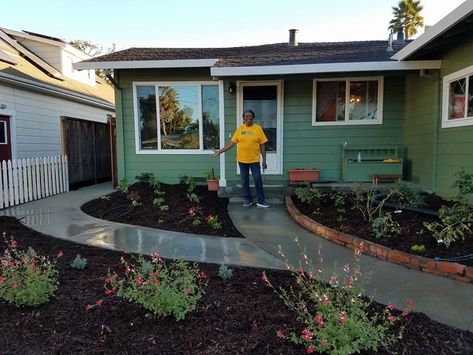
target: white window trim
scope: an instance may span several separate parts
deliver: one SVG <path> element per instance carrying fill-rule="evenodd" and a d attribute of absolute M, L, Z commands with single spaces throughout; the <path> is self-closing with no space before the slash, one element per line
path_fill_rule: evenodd
<path fill-rule="evenodd" d="M 213 151 L 208 149 L 203 150 L 203 131 L 202 116 L 201 87 L 205 85 L 214 85 L 221 91 L 222 82 L 218 81 L 162 81 L 158 82 L 155 81 L 151 82 L 132 82 L 133 90 L 134 125 L 135 129 L 135 150 L 136 154 L 173 154 L 177 155 L 182 154 L 209 154 Z M 161 149 L 161 139 L 159 110 L 158 87 L 162 86 L 197 86 L 201 89 L 198 92 L 198 105 L 200 114 L 199 121 L 199 131 L 200 149 Z M 137 97 L 137 86 L 154 86 L 155 90 L 156 100 L 157 130 L 158 135 L 157 140 L 158 149 L 141 149 L 141 141 L 139 123 L 139 119 Z M 221 107 L 224 102 L 219 102 L 219 116 L 221 115 L 220 105 Z M 222 123 L 222 117 L 219 117 L 219 125 Z"/>
<path fill-rule="evenodd" d="M 313 89 L 312 112 L 312 126 L 334 126 L 357 125 L 378 125 L 383 123 L 383 104 L 384 82 L 384 76 L 375 76 L 373 77 L 357 77 L 323 78 L 317 78 L 313 80 Z M 346 81 L 346 90 L 345 105 L 349 98 L 349 85 L 350 81 L 378 81 L 377 114 L 377 120 L 349 120 L 349 110 L 345 109 L 345 121 L 316 122 L 316 98 L 317 82 L 327 82 L 330 81 Z"/>
<path fill-rule="evenodd" d="M 449 86 L 451 82 L 459 80 L 465 77 L 466 81 L 466 93 L 465 97 L 467 106 L 468 100 L 469 81 L 468 78 L 469 76 L 473 76 L 473 65 L 450 74 L 443 77 L 443 81 L 442 100 L 442 128 L 460 127 L 465 126 L 469 126 L 473 125 L 473 117 L 460 118 L 452 120 L 448 120 L 449 98 Z M 467 108 L 466 106 L 465 115 L 467 112 Z"/>

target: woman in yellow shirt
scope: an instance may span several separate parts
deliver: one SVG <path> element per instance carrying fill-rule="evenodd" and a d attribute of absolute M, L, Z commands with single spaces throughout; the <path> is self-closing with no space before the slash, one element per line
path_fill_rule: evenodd
<path fill-rule="evenodd" d="M 239 165 L 242 185 L 242 194 L 245 201 L 243 206 L 247 207 L 251 207 L 253 203 L 249 182 L 249 171 L 251 170 L 255 184 L 257 199 L 257 207 L 272 207 L 266 202 L 261 175 L 261 166 L 264 171 L 267 167 L 266 162 L 266 149 L 265 144 L 268 140 L 263 130 L 259 125 L 254 123 L 255 115 L 252 110 L 246 110 L 243 114 L 243 125 L 237 128 L 231 139 L 231 142 L 211 155 L 216 157 L 237 145 L 237 161 Z M 262 163 L 260 168 L 260 152 L 262 157 Z"/>

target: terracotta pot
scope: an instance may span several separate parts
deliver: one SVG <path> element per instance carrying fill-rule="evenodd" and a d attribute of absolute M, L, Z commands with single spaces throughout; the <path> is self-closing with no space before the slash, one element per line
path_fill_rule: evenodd
<path fill-rule="evenodd" d="M 219 183 L 218 180 L 207 180 L 208 186 L 208 191 L 218 191 L 219 187 Z"/>
<path fill-rule="evenodd" d="M 318 169 L 312 168 L 302 168 L 296 169 L 298 168 L 294 169 L 288 169 L 289 175 L 289 179 L 291 183 L 304 182 L 313 182 L 318 180 L 320 171 Z"/>

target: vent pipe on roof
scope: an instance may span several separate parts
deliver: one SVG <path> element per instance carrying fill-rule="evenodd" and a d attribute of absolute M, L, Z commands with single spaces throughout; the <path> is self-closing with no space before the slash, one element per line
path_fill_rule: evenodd
<path fill-rule="evenodd" d="M 393 34 L 392 32 L 389 34 L 388 43 L 387 51 L 390 52 L 394 51 L 393 46 Z"/>
<path fill-rule="evenodd" d="M 297 35 L 298 30 L 296 29 L 290 29 L 289 32 L 289 41 L 288 45 L 291 47 L 295 47 L 298 46 Z"/>
<path fill-rule="evenodd" d="M 405 43 L 404 38 L 404 29 L 402 28 L 398 28 L 397 35 L 396 43 Z"/>

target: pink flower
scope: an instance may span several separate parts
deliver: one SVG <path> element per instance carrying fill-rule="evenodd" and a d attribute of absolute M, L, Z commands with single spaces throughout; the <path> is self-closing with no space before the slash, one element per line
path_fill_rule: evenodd
<path fill-rule="evenodd" d="M 324 327 L 324 323 L 323 316 L 319 315 L 317 315 L 313 318 L 315 319 L 313 320 L 317 322 L 319 327 L 322 328 Z"/>
<path fill-rule="evenodd" d="M 140 286 L 144 283 L 143 279 L 141 278 L 136 278 L 134 281 L 135 285 L 139 287 Z"/>
<path fill-rule="evenodd" d="M 206 279 L 209 277 L 204 273 L 197 273 L 196 278 L 199 279 Z"/>
<path fill-rule="evenodd" d="M 110 291 L 112 290 L 106 289 L 105 291 L 105 295 L 109 296 L 112 292 Z"/>
<path fill-rule="evenodd" d="M 8 244 L 11 249 L 15 250 L 17 246 L 17 242 L 16 241 L 12 239 Z"/>
<path fill-rule="evenodd" d="M 313 337 L 312 333 L 306 328 L 304 328 L 301 333 L 302 333 L 302 338 L 307 341 L 311 340 Z"/>
<path fill-rule="evenodd" d="M 61 250 L 57 253 L 57 257 L 59 258 L 63 256 L 64 256 L 64 254 L 62 250 Z"/>
<path fill-rule="evenodd" d="M 327 304 L 329 301 L 329 299 L 327 295 L 323 294 L 320 298 L 319 296 L 319 302 L 320 300 L 323 304 Z"/>
<path fill-rule="evenodd" d="M 281 339 L 285 339 L 286 337 L 283 332 L 282 330 L 278 330 L 276 334 L 277 336 L 277 338 Z"/>
<path fill-rule="evenodd" d="M 191 293 L 189 288 L 186 288 L 185 292 L 186 296 L 189 296 L 190 294 Z"/>
<path fill-rule="evenodd" d="M 406 310 L 402 312 L 402 316 L 405 317 L 410 313 Z"/>
<path fill-rule="evenodd" d="M 160 284 L 160 280 L 156 278 L 155 283 L 155 285 L 159 285 Z"/>
<path fill-rule="evenodd" d="M 341 312 L 338 319 L 339 323 L 343 324 L 346 320 L 346 312 Z"/>
<path fill-rule="evenodd" d="M 110 279 L 108 276 L 104 278 L 104 282 L 107 284 L 110 283 Z"/>
<path fill-rule="evenodd" d="M 390 303 L 387 308 L 389 312 L 390 311 L 393 311 L 394 309 L 394 305 L 391 303 Z"/>
<path fill-rule="evenodd" d="M 320 344 L 323 345 L 323 346 L 328 344 L 328 340 L 323 338 L 321 339 L 320 340 Z"/>
<path fill-rule="evenodd" d="M 152 272 L 151 271 L 150 276 L 153 277 L 157 278 L 158 276 L 158 272 Z"/>
<path fill-rule="evenodd" d="M 17 283 L 15 282 L 13 282 L 12 286 L 15 290 L 17 287 Z"/>
<path fill-rule="evenodd" d="M 315 349 L 315 346 L 313 345 L 311 345 L 306 349 L 307 353 L 313 353 Z"/>
<path fill-rule="evenodd" d="M 261 279 L 263 281 L 267 283 L 268 284 L 269 284 L 269 280 L 266 275 L 267 274 L 262 274 Z"/>
<path fill-rule="evenodd" d="M 0 283 L 1 285 L 4 281 L 4 279 L 1 275 L 0 277 Z"/>
<path fill-rule="evenodd" d="M 155 252 L 151 254 L 152 260 L 153 262 L 157 262 L 161 263 L 163 262 L 162 258 L 161 258 L 159 253 Z"/>
<path fill-rule="evenodd" d="M 389 316 L 391 317 L 388 317 L 389 321 L 393 322 L 397 319 L 393 316 Z"/>
<path fill-rule="evenodd" d="M 103 301 L 102 300 L 98 300 L 96 303 L 97 306 L 101 306 L 103 303 Z"/>
<path fill-rule="evenodd" d="M 126 274 L 129 274 L 131 271 L 127 266 L 124 270 L 125 275 Z"/>
<path fill-rule="evenodd" d="M 412 309 L 415 309 L 416 307 L 416 306 L 412 300 L 413 299 L 408 299 L 407 302 L 408 306 Z"/>
<path fill-rule="evenodd" d="M 85 306 L 85 310 L 88 311 L 94 308 L 94 305 L 88 304 Z"/>

